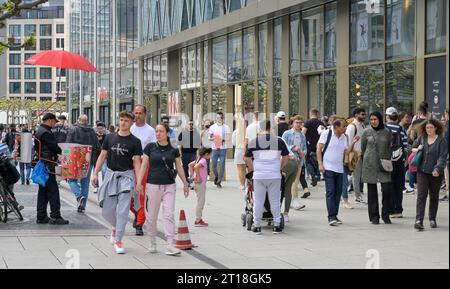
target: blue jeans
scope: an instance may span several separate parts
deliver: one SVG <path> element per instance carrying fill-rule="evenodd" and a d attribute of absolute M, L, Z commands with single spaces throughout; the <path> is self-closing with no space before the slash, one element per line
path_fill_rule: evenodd
<path fill-rule="evenodd" d="M 213 150 L 212 157 L 212 162 L 213 172 L 215 176 L 216 183 L 221 183 L 224 174 L 226 158 L 227 150 L 225 149 L 222 149 L 218 150 Z M 220 172 L 217 171 L 217 162 L 220 157 Z"/>
<path fill-rule="evenodd" d="M 19 162 L 19 164 L 21 180 L 22 186 L 25 182 L 25 179 L 28 180 L 30 179 L 31 171 L 31 164 L 29 163 L 25 163 Z M 26 169 L 26 178 L 25 175 L 25 167 Z"/>
<path fill-rule="evenodd" d="M 412 172 L 410 171 L 408 172 L 409 176 L 409 185 L 411 189 L 414 189 L 415 187 L 416 182 L 417 184 L 416 178 L 417 180 L 417 172 Z"/>
<path fill-rule="evenodd" d="M 348 179 L 348 168 L 346 167 L 344 167 L 344 170 L 342 184 L 342 197 L 344 200 L 348 200 L 348 188 L 349 184 Z"/>
<path fill-rule="evenodd" d="M 331 171 L 325 171 L 324 176 L 325 180 L 326 194 L 326 199 L 328 214 L 328 219 L 331 220 L 337 218 L 342 191 L 342 187 L 343 173 L 338 173 Z"/>
<path fill-rule="evenodd" d="M 69 185 L 77 200 L 78 200 L 82 197 L 83 197 L 87 200 L 88 198 L 90 182 L 91 173 L 92 169 L 89 169 L 86 177 L 81 179 L 68 179 L 67 181 Z"/>

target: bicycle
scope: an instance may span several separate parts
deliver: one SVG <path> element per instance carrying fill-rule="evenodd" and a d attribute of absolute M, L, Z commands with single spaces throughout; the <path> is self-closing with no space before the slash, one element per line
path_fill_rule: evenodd
<path fill-rule="evenodd" d="M 18 217 L 19 221 L 23 221 L 23 217 L 21 213 L 21 211 L 24 207 L 20 205 L 19 204 L 16 199 L 14 195 L 11 191 L 8 185 L 4 182 L 2 178 L 0 176 L 0 221 L 2 221 L 6 223 L 8 219 L 8 214 L 14 213 L 17 217 Z"/>

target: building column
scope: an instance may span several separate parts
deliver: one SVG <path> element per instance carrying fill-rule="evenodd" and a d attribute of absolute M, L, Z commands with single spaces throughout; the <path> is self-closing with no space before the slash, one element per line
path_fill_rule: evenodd
<path fill-rule="evenodd" d="M 93 99 L 93 118 L 90 122 L 94 125 L 97 120 L 99 119 L 98 114 L 99 107 L 98 92 L 98 73 L 94 72 L 94 85 L 93 94 L 94 92 Z M 94 1 L 94 62 L 93 62 L 96 67 L 98 67 L 99 62 L 97 58 L 98 56 L 97 50 L 98 51 L 97 30 L 97 13 L 98 9 L 97 5 L 97 1 Z"/>
<path fill-rule="evenodd" d="M 272 120 L 270 116 L 271 113 L 275 113 L 273 103 L 274 99 L 273 82 L 274 60 L 274 33 L 274 20 L 269 20 L 267 27 L 268 31 L 267 38 L 267 55 L 268 59 L 266 60 L 268 64 L 267 79 L 267 111 L 264 113 L 267 113 L 267 119 Z"/>
<path fill-rule="evenodd" d="M 143 59 L 139 59 L 138 62 L 138 78 L 137 82 L 138 88 L 138 95 L 137 104 L 142 104 L 144 103 L 143 99 L 144 91 L 144 61 Z"/>
<path fill-rule="evenodd" d="M 282 99 L 281 104 L 281 108 L 284 109 L 288 116 L 291 115 L 289 102 L 290 98 L 290 85 L 289 81 L 290 65 L 290 16 L 288 15 L 283 17 L 282 24 L 282 74 L 281 78 L 282 84 L 282 93 L 281 95 Z"/>
<path fill-rule="evenodd" d="M 416 69 L 415 92 L 415 109 L 417 109 L 419 103 L 426 99 L 425 95 L 426 85 L 425 64 L 426 44 L 426 1 L 416 1 L 416 60 Z"/>
<path fill-rule="evenodd" d="M 337 82 L 336 91 L 336 113 L 341 116 L 346 117 L 349 115 L 350 75 L 349 65 L 350 61 L 350 31 L 349 27 L 350 19 L 350 1 L 344 0 L 339 0 L 337 4 L 337 12 L 336 35 L 339 35 L 336 38 L 337 59 L 336 68 L 336 84 Z"/>
<path fill-rule="evenodd" d="M 113 50 L 113 83 L 111 99 L 112 103 L 111 110 L 111 124 L 115 126 L 117 123 L 117 85 L 116 80 L 117 82 L 117 62 L 116 64 L 117 58 L 117 23 L 116 19 L 117 17 L 116 13 L 117 5 L 116 0 L 112 0 L 112 16 Z"/>

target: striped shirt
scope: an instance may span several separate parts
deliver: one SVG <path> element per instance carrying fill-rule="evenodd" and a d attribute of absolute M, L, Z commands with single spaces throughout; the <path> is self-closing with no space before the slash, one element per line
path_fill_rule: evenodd
<path fill-rule="evenodd" d="M 390 131 L 392 135 L 396 135 L 394 134 L 400 133 L 401 140 L 402 146 L 404 150 L 407 148 L 408 144 L 408 140 L 406 131 L 398 124 L 394 122 L 387 122 L 385 125 Z"/>

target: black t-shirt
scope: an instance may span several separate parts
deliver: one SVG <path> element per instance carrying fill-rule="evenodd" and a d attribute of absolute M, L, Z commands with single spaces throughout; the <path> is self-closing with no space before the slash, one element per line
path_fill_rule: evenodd
<path fill-rule="evenodd" d="M 281 123 L 279 124 L 278 125 L 278 136 L 281 137 L 282 137 L 284 132 L 290 129 L 290 127 L 288 123 Z"/>
<path fill-rule="evenodd" d="M 309 119 L 304 125 L 304 127 L 307 128 L 307 132 L 305 136 L 306 138 L 308 151 L 313 152 L 317 151 L 316 150 L 317 144 L 319 140 L 320 136 L 318 132 L 318 128 L 322 125 L 323 126 L 325 125 L 318 119 Z"/>
<path fill-rule="evenodd" d="M 165 164 L 166 163 L 169 168 L 173 169 L 176 158 L 179 158 L 180 156 L 179 150 L 170 145 L 162 146 L 156 143 L 151 143 L 146 146 L 143 153 L 149 157 L 149 171 L 147 181 L 147 183 L 155 185 L 167 185 L 174 184 L 174 180 L 171 180 L 170 176 Z M 163 158 L 165 158 L 165 163 L 163 159 Z"/>
<path fill-rule="evenodd" d="M 142 156 L 142 146 L 140 140 L 131 134 L 127 136 L 121 136 L 116 133 L 112 134 L 108 134 L 105 138 L 102 145 L 102 150 L 108 150 L 107 161 L 107 165 L 111 170 L 116 171 L 121 171 L 121 172 L 133 169 L 133 156 Z"/>

